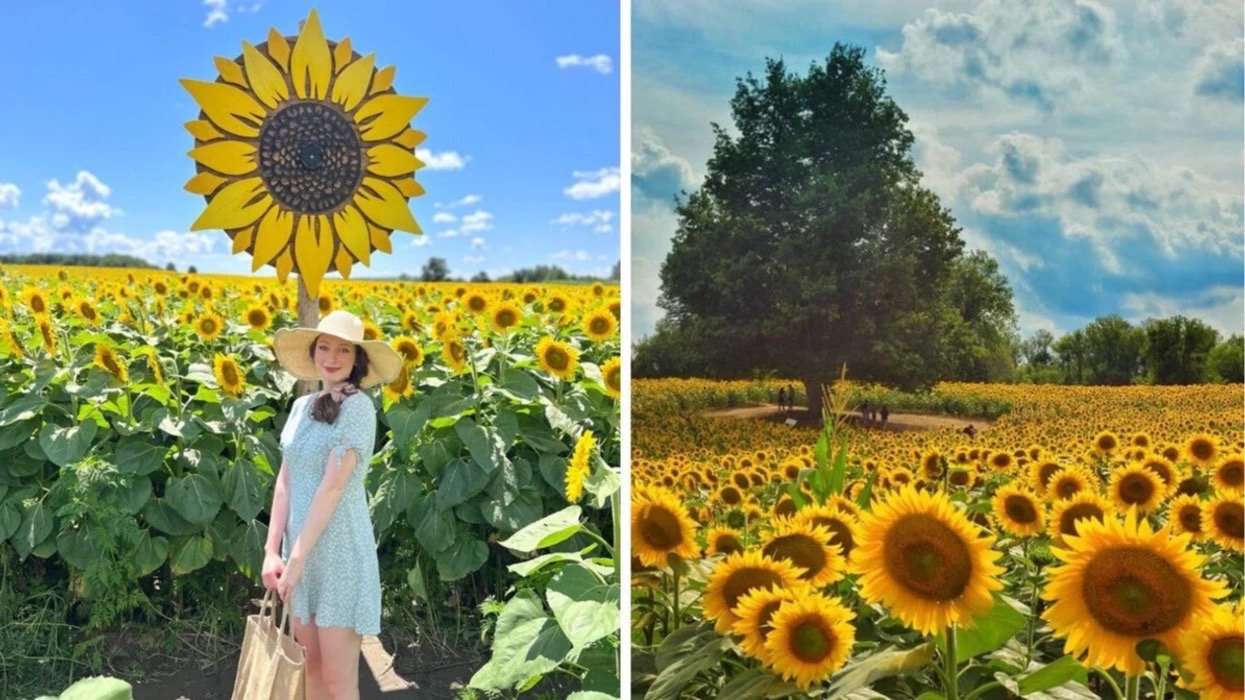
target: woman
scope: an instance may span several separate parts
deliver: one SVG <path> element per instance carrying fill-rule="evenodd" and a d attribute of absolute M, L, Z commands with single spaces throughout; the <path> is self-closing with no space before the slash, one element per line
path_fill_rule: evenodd
<path fill-rule="evenodd" d="M 346 311 L 334 311 L 322 319 L 316 328 L 278 329 L 273 342 L 277 360 L 295 377 L 322 381 L 322 390 L 296 399 L 281 436 L 283 458 L 274 493 L 262 575 L 266 588 L 275 590 L 289 606 L 295 638 L 306 650 L 307 700 L 358 698 L 358 664 L 362 635 L 374 635 L 380 632 L 381 594 L 375 537 L 367 505 L 364 481 L 374 448 L 376 425 L 375 405 L 364 389 L 394 380 L 402 367 L 401 357 L 383 341 L 364 341 L 362 320 Z"/>

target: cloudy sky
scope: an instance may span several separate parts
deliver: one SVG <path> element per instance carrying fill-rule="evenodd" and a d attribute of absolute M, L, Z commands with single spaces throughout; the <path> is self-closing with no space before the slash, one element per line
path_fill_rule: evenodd
<path fill-rule="evenodd" d="M 836 40 L 864 47 L 870 63 L 885 69 L 890 94 L 908 115 L 916 139 L 915 162 L 959 223 L 969 249 L 984 249 L 997 259 L 1013 285 L 1022 335 L 1043 327 L 1062 334 L 1110 312 L 1135 321 L 1178 313 L 1203 318 L 1224 333 L 1243 332 L 1243 211 L 1242 8 L 1239 0 L 1182 0 L 1001 2 L 996 0 L 944 3 L 788 0 L 765 4 L 711 0 L 633 1 L 633 327 L 636 338 L 650 333 L 660 313 L 658 273 L 676 223 L 671 201 L 676 192 L 699 187 L 712 146 L 711 121 L 727 126 L 736 76 L 763 74 L 765 57 L 784 58 L 789 71 L 805 74 L 811 62 L 824 60 Z"/>
<path fill-rule="evenodd" d="M 374 257 L 371 269 L 355 268 L 355 277 L 416 273 L 430 256 L 444 257 L 455 276 L 485 271 L 494 277 L 524 266 L 553 263 L 578 274 L 606 275 L 619 258 L 619 7 L 565 0 L 536 3 L 484 2 L 433 3 L 320 1 L 315 3 L 328 40 L 350 37 L 356 51 L 377 54 L 377 66 L 395 65 L 397 93 L 431 99 L 412 124 L 429 135 L 417 154 L 428 166 L 417 174 L 428 194 L 411 200 L 411 209 L 426 235 L 394 234 L 394 254 Z M 187 229 L 204 208 L 204 199 L 181 190 L 196 168 L 186 153 L 194 144 L 182 123 L 197 118 L 199 110 L 178 79 L 215 80 L 214 56 L 237 57 L 244 41 L 263 43 L 271 26 L 291 36 L 310 9 L 309 3 L 278 0 L 182 0 L 178 2 L 99 1 L 86 3 L 15 3 L 4 10 L 5 40 L 0 43 L 0 202 L 0 253 L 59 252 L 129 253 L 157 264 L 196 265 L 200 271 L 249 272 L 249 258 L 230 255 L 229 237 L 219 231 L 190 234 Z"/>

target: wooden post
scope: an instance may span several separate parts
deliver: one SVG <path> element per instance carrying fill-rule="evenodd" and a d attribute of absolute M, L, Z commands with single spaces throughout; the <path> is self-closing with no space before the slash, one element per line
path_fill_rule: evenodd
<path fill-rule="evenodd" d="M 307 328 L 315 328 L 320 320 L 318 299 L 313 299 L 310 295 L 302 276 L 298 275 L 298 327 Z M 317 380 L 298 380 L 296 387 L 296 396 L 301 396 L 318 391 Z"/>

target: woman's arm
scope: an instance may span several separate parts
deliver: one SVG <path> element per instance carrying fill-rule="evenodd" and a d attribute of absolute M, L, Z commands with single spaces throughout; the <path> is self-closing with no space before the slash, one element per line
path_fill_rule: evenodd
<path fill-rule="evenodd" d="M 289 512 L 289 477 L 287 461 L 283 458 L 274 490 L 267 540 L 265 547 L 265 553 L 280 555 L 280 548 L 286 525 Z"/>
<path fill-rule="evenodd" d="M 335 448 L 330 450 L 324 476 L 313 498 L 307 518 L 291 550 L 289 564 L 298 561 L 300 565 L 305 562 L 307 555 L 311 552 L 332 515 L 349 481 L 349 477 L 357 464 L 358 458 L 356 450 L 352 448 L 345 450 L 343 457 L 339 457 L 339 449 Z"/>

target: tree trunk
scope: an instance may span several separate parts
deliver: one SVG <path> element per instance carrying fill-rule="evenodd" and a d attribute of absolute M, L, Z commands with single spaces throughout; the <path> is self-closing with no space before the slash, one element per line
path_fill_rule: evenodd
<path fill-rule="evenodd" d="M 312 299 L 301 275 L 298 276 L 298 327 L 305 328 L 316 328 L 320 319 L 318 298 Z M 295 392 L 296 398 L 317 391 L 317 380 L 299 380 L 296 385 Z"/>
<path fill-rule="evenodd" d="M 804 385 L 807 400 L 810 419 L 820 420 L 822 416 L 823 398 L 822 390 L 823 380 L 816 378 L 805 377 L 801 380 Z"/>

